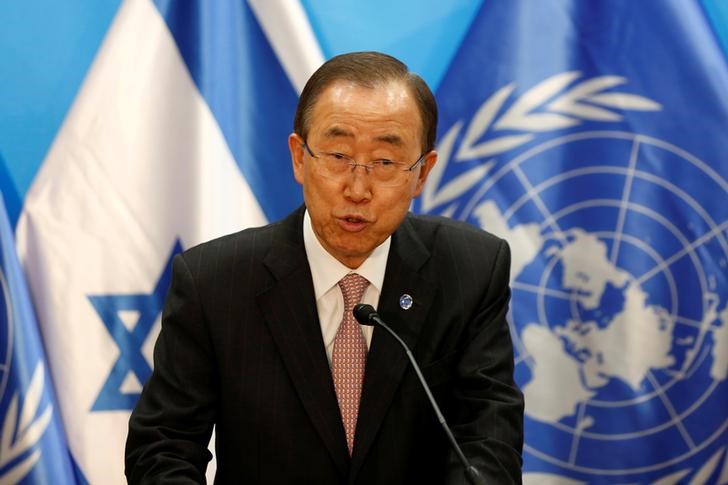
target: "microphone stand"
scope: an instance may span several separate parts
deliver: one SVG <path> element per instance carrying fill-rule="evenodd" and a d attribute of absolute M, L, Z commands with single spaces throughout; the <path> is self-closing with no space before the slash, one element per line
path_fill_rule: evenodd
<path fill-rule="evenodd" d="M 353 313 L 355 317 L 360 324 L 375 326 L 379 326 L 385 330 L 403 347 L 410 362 L 436 414 L 438 420 L 463 466 L 467 478 L 471 485 L 485 485 L 485 480 L 475 467 L 469 463 L 454 437 L 435 399 L 412 353 L 407 345 L 381 318 L 371 305 L 359 304 L 354 307 Z"/>

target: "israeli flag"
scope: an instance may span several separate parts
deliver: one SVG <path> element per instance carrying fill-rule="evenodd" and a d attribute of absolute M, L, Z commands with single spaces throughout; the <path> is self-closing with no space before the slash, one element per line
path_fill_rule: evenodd
<path fill-rule="evenodd" d="M 467 221 L 508 238 L 513 248 L 511 324 L 517 354 L 516 374 L 526 398 L 524 483 L 722 483 L 728 483 L 728 186 L 728 63 L 698 1 L 586 2 L 575 0 L 491 0 L 484 2 L 436 94 L 441 108 L 439 159 L 417 209 Z"/>
<path fill-rule="evenodd" d="M 0 484 L 25 484 L 42 483 L 75 484 L 74 466 L 68 451 L 59 409 L 51 381 L 41 338 L 22 271 L 17 257 L 14 238 L 2 198 L 0 196 L 0 344 L 0 449 Z"/>
<path fill-rule="evenodd" d="M 170 282 L 172 256 L 186 248 L 219 235 L 262 224 L 286 214 L 300 203 L 300 193 L 292 177 L 286 143 L 299 90 L 323 59 L 298 2 L 280 2 L 125 0 L 121 5 L 81 89 L 25 199 L 17 230 L 17 243 L 33 293 L 53 377 L 58 393 L 68 444 L 84 478 L 94 484 L 124 483 L 123 460 L 128 417 L 151 370 L 153 346 L 159 331 L 161 306 Z M 19 423 L 26 426 L 37 416 L 25 414 Z M 35 391 L 46 384 L 41 369 Z"/>

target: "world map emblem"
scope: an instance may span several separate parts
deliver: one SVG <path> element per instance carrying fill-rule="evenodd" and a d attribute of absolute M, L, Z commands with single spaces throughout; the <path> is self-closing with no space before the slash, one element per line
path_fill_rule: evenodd
<path fill-rule="evenodd" d="M 550 78 L 513 100 L 514 85 L 505 86 L 486 100 L 472 119 L 457 123 L 444 134 L 438 147 L 441 165 L 423 195 L 420 211 L 441 213 L 475 224 L 508 240 L 512 250 L 510 323 L 516 356 L 516 378 L 525 396 L 524 481 L 535 483 L 551 479 L 552 483 L 701 483 L 728 479 L 725 451 L 728 432 L 728 206 L 728 182 L 709 164 L 666 140 L 623 130 L 588 130 L 589 121 L 618 122 L 627 110 L 659 113 L 662 106 L 646 97 L 613 90 L 627 80 L 613 75 L 587 79 L 573 71 Z M 452 170 L 460 162 L 466 169 Z"/>

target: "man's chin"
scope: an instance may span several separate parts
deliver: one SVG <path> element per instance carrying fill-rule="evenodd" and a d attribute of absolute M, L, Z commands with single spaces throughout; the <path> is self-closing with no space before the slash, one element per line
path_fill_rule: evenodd
<path fill-rule="evenodd" d="M 359 245 L 354 246 L 344 245 L 334 247 L 334 253 L 331 254 L 338 260 L 350 268 L 354 268 L 360 266 L 366 258 L 370 255 L 374 248 L 369 249 L 366 247 Z"/>

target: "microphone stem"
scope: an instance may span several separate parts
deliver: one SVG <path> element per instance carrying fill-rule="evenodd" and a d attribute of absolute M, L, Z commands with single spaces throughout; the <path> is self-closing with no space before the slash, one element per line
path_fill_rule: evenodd
<path fill-rule="evenodd" d="M 410 361 L 435 412 L 438 420 L 441 425 L 466 472 L 466 476 L 472 485 L 479 485 L 484 483 L 482 477 L 477 470 L 470 464 L 459 446 L 447 424 L 445 419 L 426 382 L 417 363 L 416 362 L 412 353 L 406 344 L 389 326 L 385 324 L 381 318 L 375 317 L 378 325 L 383 328 L 392 336 L 396 339 L 405 350 L 407 356 Z"/>

